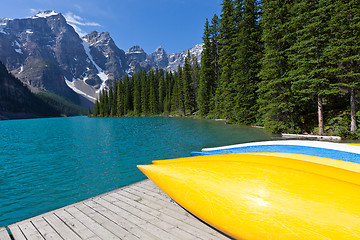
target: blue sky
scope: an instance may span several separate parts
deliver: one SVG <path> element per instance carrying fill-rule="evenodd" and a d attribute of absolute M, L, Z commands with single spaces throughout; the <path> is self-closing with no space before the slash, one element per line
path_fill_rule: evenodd
<path fill-rule="evenodd" d="M 148 54 L 152 53 L 159 45 L 163 46 L 165 51 L 174 53 L 182 51 L 202 42 L 202 37 L 205 20 L 207 18 L 211 19 L 215 13 L 220 15 L 221 11 L 221 4 L 222 0 L 11 0 L 1 5 L 0 12 L 0 18 L 7 17 L 12 19 L 29 17 L 34 15 L 41 10 L 54 10 L 63 14 L 68 20 L 73 22 L 83 33 L 88 33 L 94 30 L 101 32 L 110 32 L 110 34 L 119 48 L 126 50 L 136 44 L 140 45 Z"/>

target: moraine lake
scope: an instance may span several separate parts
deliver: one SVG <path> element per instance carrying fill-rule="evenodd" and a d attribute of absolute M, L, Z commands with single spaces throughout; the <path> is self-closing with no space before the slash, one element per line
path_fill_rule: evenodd
<path fill-rule="evenodd" d="M 100 118 L 72 117 L 70 118 L 56 118 L 0 121 L 0 227 L 25 219 L 95 196 L 145 179 L 144 175 L 135 167 L 139 164 L 150 164 L 152 160 L 166 159 L 190 156 L 190 151 L 199 151 L 205 147 L 212 147 L 253 141 L 270 140 L 270 136 L 261 129 L 234 125 L 227 125 L 222 122 L 181 118 L 151 117 L 116 118 Z"/>

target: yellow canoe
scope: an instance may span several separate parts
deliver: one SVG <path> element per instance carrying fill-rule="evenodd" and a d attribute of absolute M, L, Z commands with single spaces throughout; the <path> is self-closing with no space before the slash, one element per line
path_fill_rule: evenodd
<path fill-rule="evenodd" d="M 233 238 L 244 239 L 360 239 L 360 177 L 359 164 L 353 163 L 346 163 L 342 161 L 294 154 L 258 153 L 256 154 L 236 154 L 203 156 L 160 161 L 154 161 L 152 165 L 138 166 L 140 170 L 180 205 L 202 220 Z"/>

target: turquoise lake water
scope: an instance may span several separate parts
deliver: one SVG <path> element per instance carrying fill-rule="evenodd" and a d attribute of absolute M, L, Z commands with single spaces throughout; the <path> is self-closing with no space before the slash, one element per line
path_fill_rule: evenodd
<path fill-rule="evenodd" d="M 71 118 L 58 118 L 0 121 L 0 227 L 50 211 L 130 184 L 146 178 L 135 166 L 139 164 L 150 164 L 152 160 L 166 159 L 190 156 L 190 151 L 199 151 L 203 148 L 240 143 L 265 140 L 270 140 L 270 136 L 260 129 L 225 124 L 221 122 L 180 118 L 150 117 L 118 118 L 98 118 L 75 117 Z"/>

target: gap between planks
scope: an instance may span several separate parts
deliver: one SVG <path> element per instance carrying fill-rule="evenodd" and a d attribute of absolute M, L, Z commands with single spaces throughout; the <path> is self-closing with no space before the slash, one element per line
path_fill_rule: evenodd
<path fill-rule="evenodd" d="M 146 180 L 67 206 L 59 209 L 39 216 L 10 225 L 9 229 L 15 240 L 61 240 L 65 239 L 74 240 L 80 240 L 87 239 L 91 240 L 128 239 L 132 239 L 136 240 L 141 239 L 157 240 L 166 239 L 179 239 L 190 240 L 194 239 L 213 240 L 224 240 L 229 239 L 197 219 L 179 206 L 150 180 Z M 8 236 L 5 228 L 0 228 L 0 240 L 12 240 Z"/>

